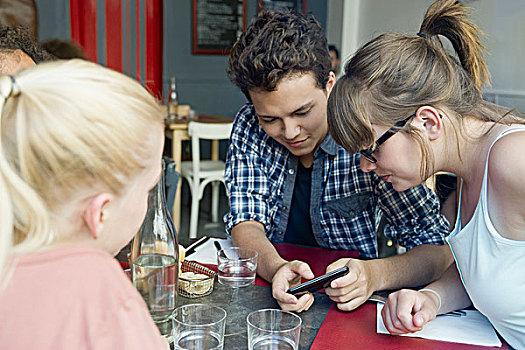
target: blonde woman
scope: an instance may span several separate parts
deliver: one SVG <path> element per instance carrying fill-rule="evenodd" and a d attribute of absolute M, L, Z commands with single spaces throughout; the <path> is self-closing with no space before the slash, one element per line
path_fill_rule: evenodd
<path fill-rule="evenodd" d="M 455 0 L 441 0 L 430 5 L 418 34 L 408 35 L 390 33 L 381 35 L 363 46 L 345 67 L 345 74 L 334 87 L 329 102 L 329 128 L 334 140 L 350 152 L 361 152 L 361 170 L 375 172 L 385 181 L 391 182 L 396 190 L 402 191 L 419 184 L 438 170 L 457 174 L 462 180 L 456 226 L 447 239 L 456 261 L 439 280 L 418 291 L 402 290 L 390 295 L 382 314 L 385 325 L 391 333 L 396 334 L 418 331 L 438 314 L 473 305 L 486 316 L 507 342 L 515 348 L 525 348 L 525 212 L 523 202 L 525 192 L 523 151 L 525 147 L 525 123 L 517 114 L 483 100 L 480 88 L 489 81 L 478 28 L 468 20 L 468 10 Z M 449 38 L 458 58 L 451 57 L 445 50 L 438 35 Z"/>
<path fill-rule="evenodd" d="M 46 63 L 24 71 L 15 77 L 5 76 L 0 77 L 0 238 L 0 252 L 3 284 L 0 289 L 0 344 L 7 349 L 168 349 L 149 315 L 146 305 L 112 256 L 129 241 L 139 228 L 146 212 L 148 192 L 159 179 L 163 141 L 162 116 L 154 99 L 136 82 L 118 73 L 87 62 L 75 61 Z"/>

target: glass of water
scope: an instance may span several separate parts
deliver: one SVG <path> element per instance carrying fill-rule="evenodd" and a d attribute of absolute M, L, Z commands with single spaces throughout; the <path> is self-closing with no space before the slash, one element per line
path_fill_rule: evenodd
<path fill-rule="evenodd" d="M 225 310 L 219 307 L 205 304 L 190 304 L 178 307 L 173 314 L 173 344 L 175 350 L 181 350 L 186 349 L 191 350 L 195 349 L 204 350 L 208 350 L 215 349 L 219 350 L 223 349 L 226 314 Z"/>
<path fill-rule="evenodd" d="M 253 249 L 237 247 L 231 247 L 222 249 L 217 252 L 218 270 L 218 279 L 219 283 L 235 288 L 248 286 L 254 283 L 256 274 L 258 253 Z"/>
<path fill-rule="evenodd" d="M 247 316 L 248 342 L 248 346 L 249 350 L 296 350 L 299 346 L 300 332 L 302 321 L 300 317 L 293 313 L 276 309 L 263 309 L 252 312 Z"/>

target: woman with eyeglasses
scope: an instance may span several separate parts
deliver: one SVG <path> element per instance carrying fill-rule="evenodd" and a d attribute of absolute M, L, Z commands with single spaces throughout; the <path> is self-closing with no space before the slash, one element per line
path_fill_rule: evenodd
<path fill-rule="evenodd" d="M 330 133 L 335 140 L 350 152 L 360 152 L 362 171 L 374 171 L 397 190 L 402 191 L 419 184 L 438 171 L 455 173 L 461 180 L 456 225 L 447 239 L 456 261 L 440 279 L 418 291 L 402 290 L 390 295 L 382 313 L 385 325 L 392 335 L 418 331 L 436 315 L 473 305 L 489 319 L 496 329 L 512 347 L 525 348 L 525 259 L 525 192 L 523 152 L 525 148 L 525 123 L 520 114 L 482 100 L 481 87 L 489 82 L 479 30 L 468 18 L 468 10 L 455 0 L 440 0 L 429 6 L 418 35 L 383 34 L 364 45 L 345 66 L 345 75 L 338 80 L 330 96 L 328 109 Z M 445 51 L 438 34 L 449 39 L 457 55 L 456 59 Z"/>

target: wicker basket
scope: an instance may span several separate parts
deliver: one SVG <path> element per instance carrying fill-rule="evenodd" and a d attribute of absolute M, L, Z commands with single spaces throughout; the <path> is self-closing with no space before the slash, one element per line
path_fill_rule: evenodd
<path fill-rule="evenodd" d="M 216 274 L 216 272 L 210 269 L 195 262 L 184 260 L 181 267 L 182 272 L 192 272 L 198 274 L 202 274 L 208 276 L 207 278 L 203 279 L 196 280 L 192 279 L 187 279 L 179 275 L 178 290 L 178 295 L 188 298 L 195 298 L 202 297 L 208 295 L 213 291 L 214 281 Z"/>

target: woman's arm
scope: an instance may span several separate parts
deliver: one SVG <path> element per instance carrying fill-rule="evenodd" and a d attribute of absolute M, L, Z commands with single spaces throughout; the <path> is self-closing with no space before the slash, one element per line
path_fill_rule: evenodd
<path fill-rule="evenodd" d="M 434 319 L 436 315 L 463 308 L 471 305 L 470 299 L 464 288 L 455 264 L 452 264 L 441 278 L 425 287 L 428 291 L 401 290 L 389 295 L 387 302 L 382 311 L 383 322 L 391 334 L 401 334 L 419 331 L 428 322 Z"/>

